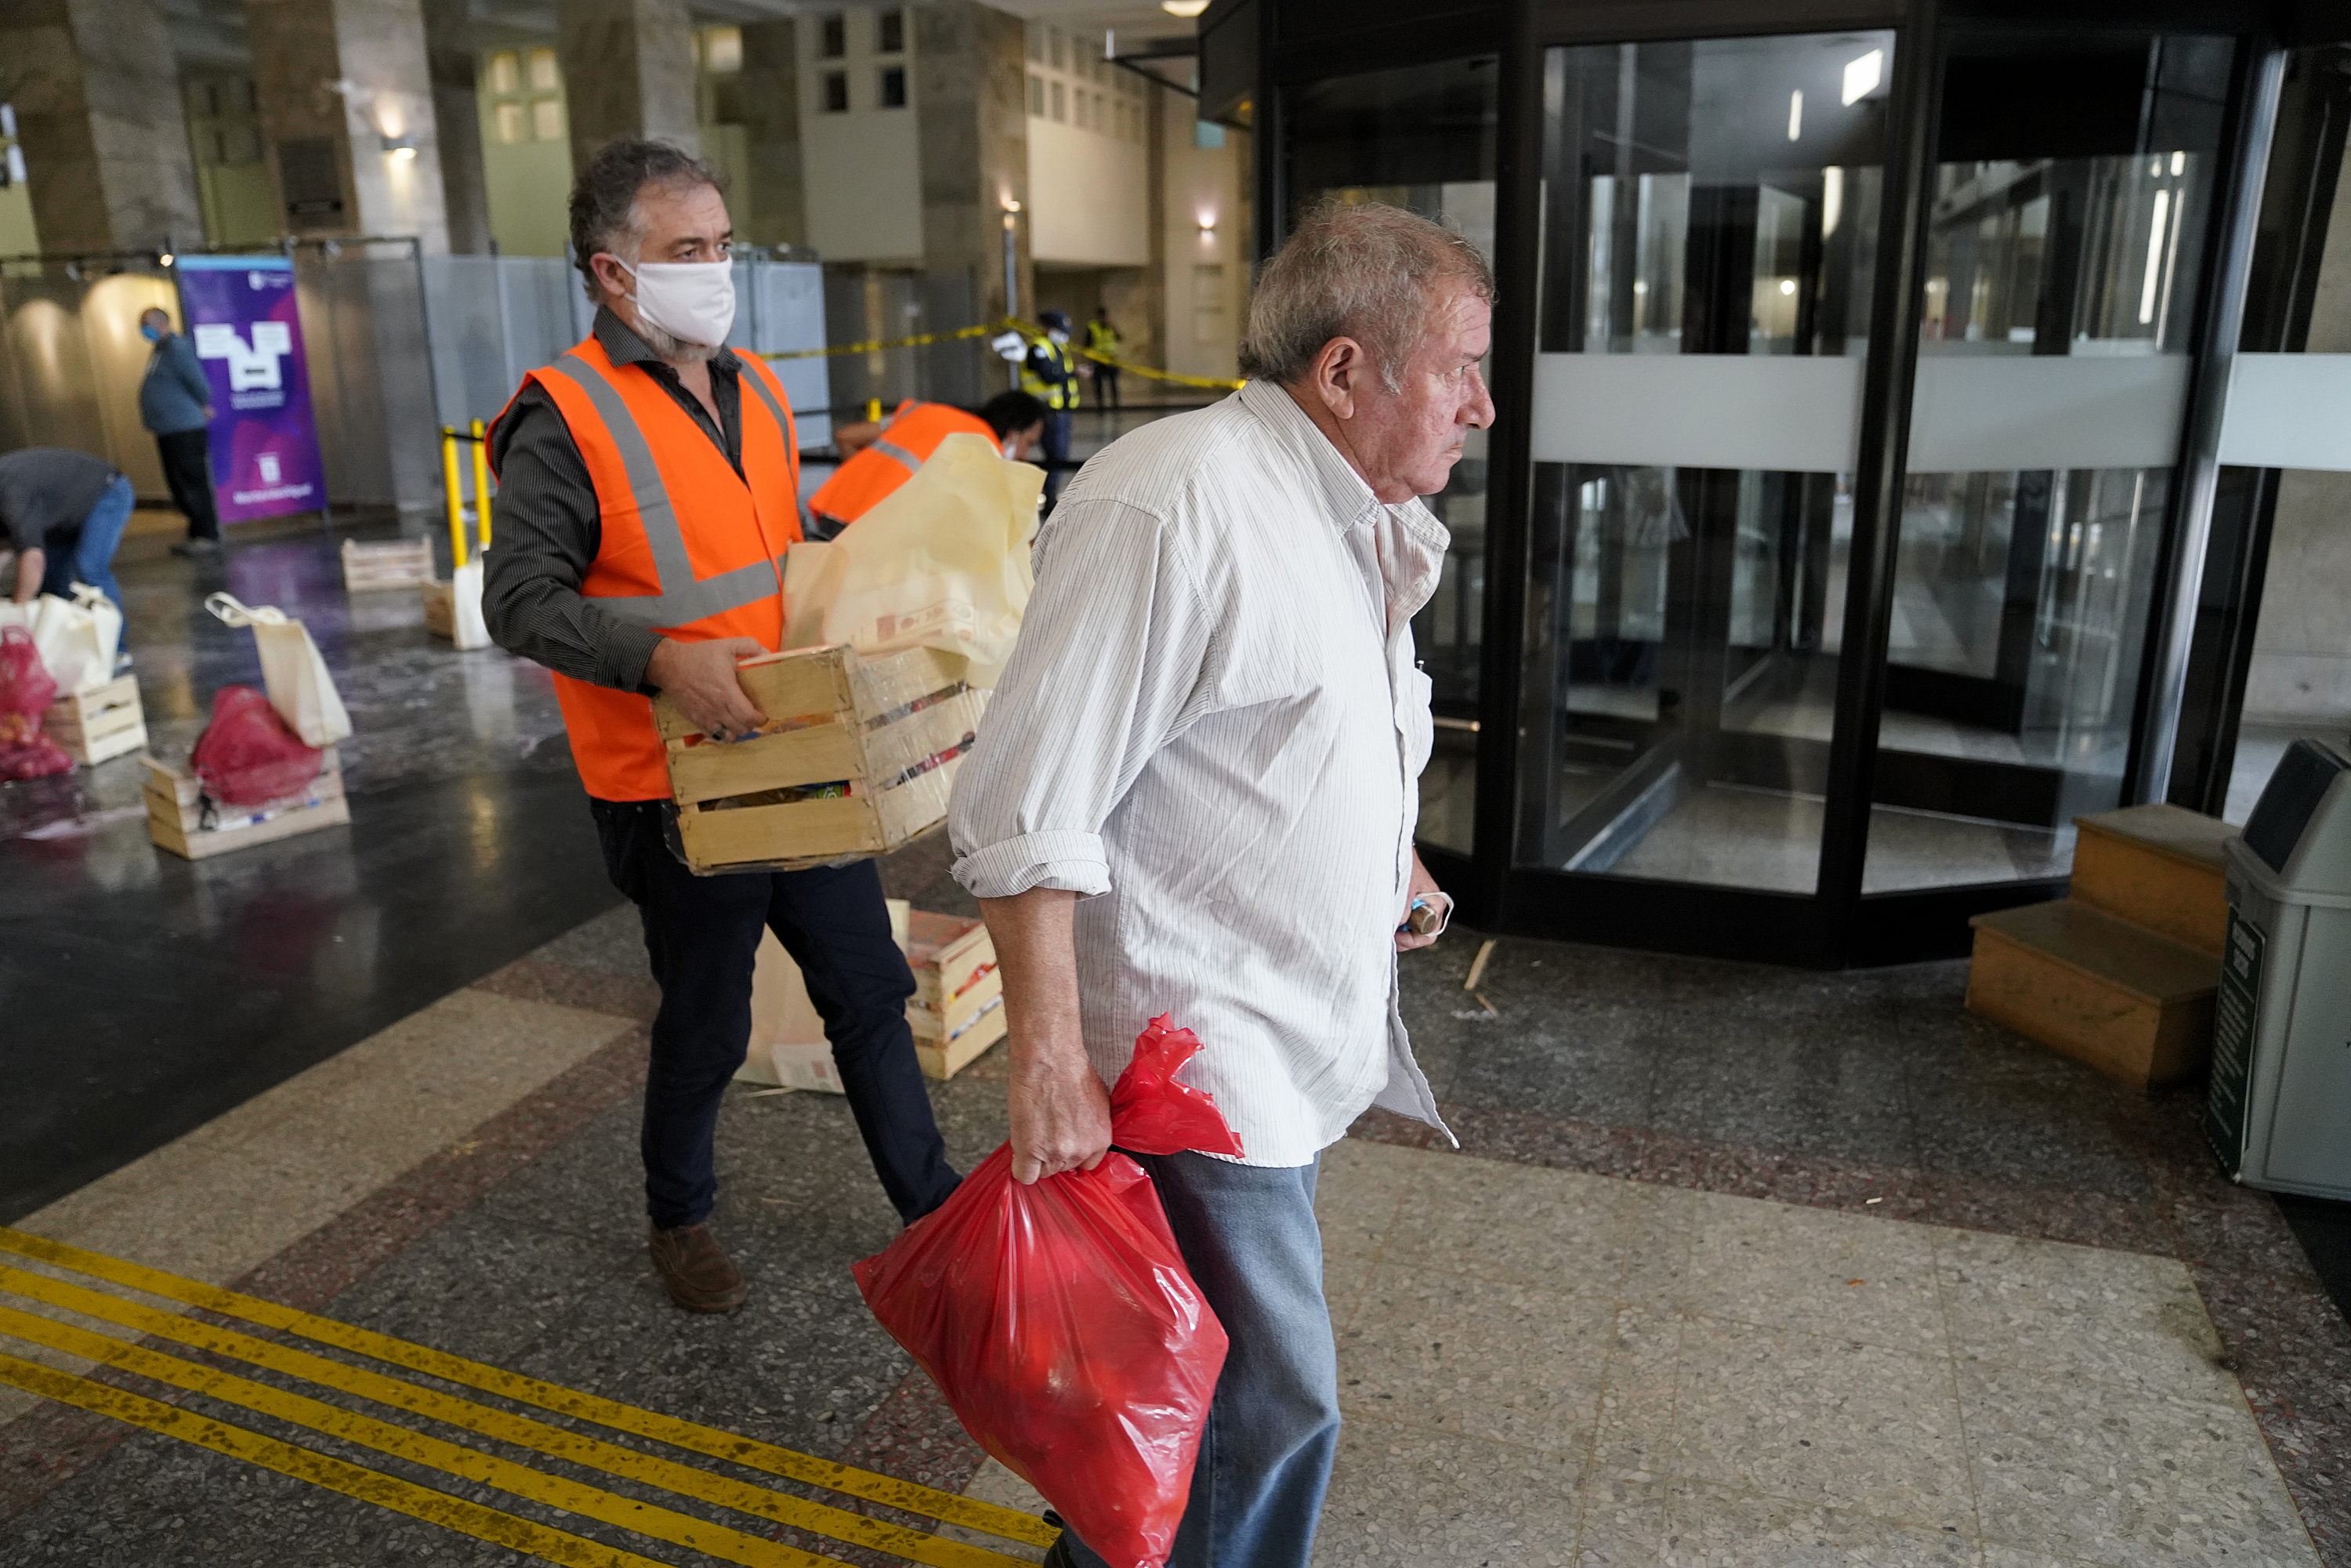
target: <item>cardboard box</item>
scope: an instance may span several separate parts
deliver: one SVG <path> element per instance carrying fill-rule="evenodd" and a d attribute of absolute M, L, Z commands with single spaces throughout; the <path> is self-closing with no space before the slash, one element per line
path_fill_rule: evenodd
<path fill-rule="evenodd" d="M 744 869 L 794 869 L 889 852 L 942 823 L 956 767 L 975 737 L 985 695 L 966 685 L 960 657 L 918 648 L 869 659 L 842 645 L 771 654 L 741 665 L 742 684 L 770 720 L 756 737 L 714 742 L 663 698 L 654 702 L 655 721 L 667 747 L 681 848 L 687 865 L 701 874 Z"/>
<path fill-rule="evenodd" d="M 330 747 L 324 751 L 321 771 L 298 795 L 258 805 L 225 805 L 214 800 L 186 767 L 146 757 L 144 793 L 152 841 L 159 847 L 192 862 L 349 822 L 350 816 L 337 750 Z"/>
<path fill-rule="evenodd" d="M 59 695 L 45 714 L 43 727 L 47 737 L 81 765 L 88 766 L 143 748 L 148 737 L 135 676 L 126 674 L 86 693 Z"/>

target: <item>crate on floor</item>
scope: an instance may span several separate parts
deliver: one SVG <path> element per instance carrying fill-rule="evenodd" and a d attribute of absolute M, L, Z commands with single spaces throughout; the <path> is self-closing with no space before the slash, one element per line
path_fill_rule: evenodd
<path fill-rule="evenodd" d="M 655 721 L 666 746 L 682 855 L 702 875 L 740 869 L 796 869 L 892 851 L 943 822 L 956 768 L 974 738 L 985 695 L 966 685 L 961 658 L 922 647 L 868 658 L 841 644 L 771 654 L 739 666 L 741 685 L 770 721 L 750 739 L 713 742 L 664 699 L 655 699 Z"/>
<path fill-rule="evenodd" d="M 159 847 L 192 862 L 350 822 L 349 808 L 336 749 L 324 749 L 321 771 L 299 794 L 258 805 L 225 805 L 212 799 L 188 767 L 147 757 L 144 791 L 152 841 Z"/>
<path fill-rule="evenodd" d="M 44 718 L 44 730 L 48 738 L 80 765 L 89 766 L 141 749 L 149 739 L 135 676 L 123 674 L 89 692 L 59 695 L 50 706 Z"/>
<path fill-rule="evenodd" d="M 906 1011 L 924 1071 L 934 1079 L 948 1080 L 1007 1034 L 1001 979 L 987 927 L 977 919 L 913 910 L 904 943 L 917 988 Z"/>
<path fill-rule="evenodd" d="M 340 549 L 346 592 L 401 590 L 422 586 L 434 580 L 434 571 L 431 541 L 417 539 L 371 543 L 346 539 Z"/>

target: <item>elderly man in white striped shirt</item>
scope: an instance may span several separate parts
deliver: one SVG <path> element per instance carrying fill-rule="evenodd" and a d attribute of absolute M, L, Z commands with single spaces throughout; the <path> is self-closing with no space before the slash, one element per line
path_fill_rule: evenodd
<path fill-rule="evenodd" d="M 1396 1010 L 1396 954 L 1436 939 L 1405 928 L 1416 902 L 1447 906 L 1413 849 L 1418 776 L 1430 750 L 1429 683 L 1415 660 L 1408 620 L 1436 587 L 1448 536 L 1418 497 L 1441 489 L 1468 432 L 1493 418 L 1482 375 L 1494 284 L 1486 261 L 1458 235 L 1391 206 L 1324 207 L 1303 221 L 1259 278 L 1242 354 L 1249 383 L 1216 406 L 1154 423 L 1107 447 L 1071 484 L 1036 547 L 1037 584 L 1019 644 L 954 793 L 955 874 L 979 898 L 1002 967 L 1011 1042 L 1010 1134 L 1018 1180 L 1096 1165 L 1112 1145 L 1106 1094 L 1148 1018 L 1167 1011 L 1205 1042 L 1185 1078 L 1213 1093 L 1245 1149 L 1238 1162 L 1191 1153 L 1144 1158 L 1186 1260 L 1231 1340 L 1170 1568 L 1308 1568 L 1339 1427 L 1335 1356 L 1311 1199 L 1320 1154 L 1374 1103 L 1442 1126 Z M 1067 1534 L 1047 1562 L 1098 1568 L 1102 1559 Z"/>

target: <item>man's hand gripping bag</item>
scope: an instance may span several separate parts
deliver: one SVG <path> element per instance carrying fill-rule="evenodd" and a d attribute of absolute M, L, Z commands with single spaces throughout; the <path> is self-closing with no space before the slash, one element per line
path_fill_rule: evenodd
<path fill-rule="evenodd" d="M 1114 1150 L 1092 1171 L 1069 1171 L 1024 1186 L 1012 1180 L 1008 1143 L 982 1162 L 943 1206 L 852 1270 L 874 1315 L 936 1382 L 967 1430 L 991 1454 L 1042 1493 L 1078 1537 L 1114 1568 L 1157 1568 L 1165 1562 L 1185 1509 L 1211 1397 L 1228 1350 L 1227 1336 L 1186 1270 L 1151 1181 L 1135 1161 Z M 1144 1030 L 1111 1097 L 1116 1148 L 1157 1155 L 1189 1150 L 1238 1156 L 1242 1149 L 1207 1094 L 1174 1080 L 1200 1041 L 1162 1015 Z"/>

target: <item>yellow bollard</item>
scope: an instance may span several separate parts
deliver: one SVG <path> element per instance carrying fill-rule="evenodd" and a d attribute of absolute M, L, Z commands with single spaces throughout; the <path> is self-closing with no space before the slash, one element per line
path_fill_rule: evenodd
<path fill-rule="evenodd" d="M 457 451 L 457 434 L 454 428 L 444 427 L 442 431 L 442 453 L 447 521 L 451 538 L 453 568 L 463 568 L 468 558 L 464 523 L 460 470 Z"/>
<path fill-rule="evenodd" d="M 882 417 L 882 402 L 878 399 L 869 399 L 866 410 L 866 423 L 880 423 Z"/>
<path fill-rule="evenodd" d="M 476 533 L 481 550 L 486 552 L 491 545 L 492 505 L 491 497 L 491 479 L 486 450 L 486 426 L 480 419 L 475 419 L 471 423 L 474 494 L 477 525 Z"/>

